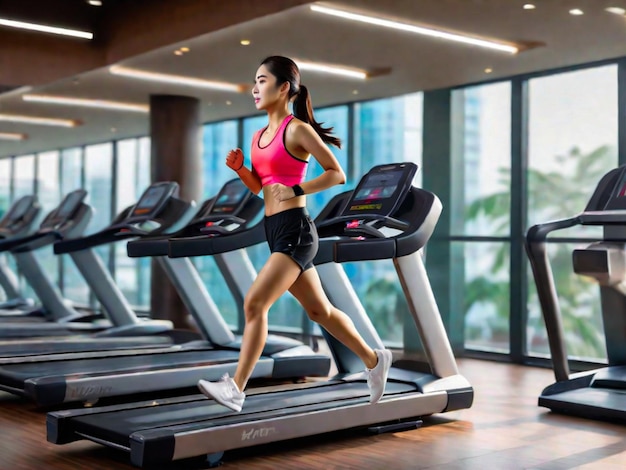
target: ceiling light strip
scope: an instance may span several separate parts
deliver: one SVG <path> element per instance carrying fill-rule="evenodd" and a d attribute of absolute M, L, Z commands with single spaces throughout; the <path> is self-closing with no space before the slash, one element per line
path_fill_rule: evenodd
<path fill-rule="evenodd" d="M 146 105 L 122 102 L 104 100 L 92 99 L 75 98 L 59 96 L 31 94 L 22 95 L 23 100 L 29 102 L 35 102 L 84 107 L 104 109 L 125 111 L 145 113 L 149 113 L 149 107 Z"/>
<path fill-rule="evenodd" d="M 360 79 L 368 79 L 368 73 L 364 71 L 360 70 L 328 65 L 316 63 L 304 62 L 296 60 L 298 67 L 302 70 L 307 70 L 311 71 L 337 75 Z"/>
<path fill-rule="evenodd" d="M 0 132 L 0 139 L 2 140 L 6 140 L 19 141 L 24 140 L 27 138 L 26 134 L 16 133 L 12 133 Z"/>
<path fill-rule="evenodd" d="M 64 119 L 48 118 L 19 115 L 4 114 L 0 114 L 0 121 L 19 123 L 39 125 L 55 126 L 64 127 L 76 127 L 80 123 L 75 120 Z"/>
<path fill-rule="evenodd" d="M 170 74 L 166 74 L 146 71 L 145 70 L 135 69 L 114 65 L 109 68 L 110 73 L 115 75 L 144 80 L 187 86 L 225 91 L 239 92 L 243 91 L 241 85 L 223 82 L 212 81 L 196 78 Z"/>
<path fill-rule="evenodd" d="M 0 18 L 0 26 L 4 26 L 13 28 L 22 29 L 53 34 L 74 37 L 84 39 L 93 39 L 93 33 L 89 32 L 69 29 L 38 24 L 12 20 L 4 18 Z"/>
<path fill-rule="evenodd" d="M 464 35 L 434 29 L 407 23 L 402 23 L 381 18 L 325 7 L 318 5 L 311 5 L 310 9 L 314 11 L 354 21 L 395 29 L 463 43 L 492 49 L 513 54 L 518 52 L 519 48 L 515 45 L 492 41 Z"/>

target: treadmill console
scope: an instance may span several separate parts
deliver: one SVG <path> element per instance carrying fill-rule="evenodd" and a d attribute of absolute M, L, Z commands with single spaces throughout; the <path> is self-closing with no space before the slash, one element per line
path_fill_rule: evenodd
<path fill-rule="evenodd" d="M 32 196 L 24 196 L 19 199 L 10 207 L 8 211 L 0 221 L 0 228 L 9 228 L 22 221 L 29 211 L 29 209 L 37 205 L 36 197 L 31 195 Z"/>
<path fill-rule="evenodd" d="M 211 215 L 226 214 L 235 215 L 240 212 L 243 207 L 252 194 L 245 185 L 239 178 L 237 178 L 226 182 L 216 197 L 207 215 Z"/>
<path fill-rule="evenodd" d="M 139 200 L 132 209 L 125 223 L 136 223 L 156 218 L 171 197 L 175 196 L 178 191 L 178 184 L 174 182 L 161 182 L 153 184 L 145 190 Z"/>
<path fill-rule="evenodd" d="M 86 190 L 79 189 L 68 193 L 57 207 L 44 221 L 40 227 L 43 228 L 53 229 L 67 222 L 74 215 L 81 205 L 87 194 Z"/>
<path fill-rule="evenodd" d="M 196 219 L 196 223 L 200 225 L 200 232 L 205 235 L 218 235 L 228 233 L 244 225 L 246 220 L 238 217 L 247 203 L 253 195 L 240 179 L 238 178 L 226 182 L 217 195 L 205 206 Z"/>
<path fill-rule="evenodd" d="M 402 230 L 408 228 L 408 223 L 390 217 L 401 205 L 408 194 L 418 167 L 415 163 L 409 162 L 386 164 L 373 167 L 360 181 L 341 211 L 337 216 L 327 220 L 318 222 L 318 230 L 331 225 L 344 224 L 343 230 L 345 234 L 384 237 L 383 233 L 378 230 L 382 225 Z"/>

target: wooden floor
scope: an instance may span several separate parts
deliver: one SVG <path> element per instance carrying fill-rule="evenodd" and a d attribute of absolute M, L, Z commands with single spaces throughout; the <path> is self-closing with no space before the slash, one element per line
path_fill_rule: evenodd
<path fill-rule="evenodd" d="M 475 390 L 475 405 L 470 409 L 426 418 L 423 428 L 396 433 L 379 435 L 349 432 L 281 443 L 225 455 L 223 469 L 424 469 L 534 469 L 553 470 L 577 468 L 578 469 L 626 469 L 626 426 L 556 415 L 536 406 L 538 393 L 553 380 L 552 371 L 484 361 L 464 359 L 459 361 L 461 372 L 473 383 Z M 25 469 L 87 469 L 91 470 L 132 469 L 126 454 L 112 451 L 96 444 L 83 441 L 57 447 L 45 441 L 45 413 L 37 410 L 30 404 L 7 395 L 0 395 L 0 470 Z"/>

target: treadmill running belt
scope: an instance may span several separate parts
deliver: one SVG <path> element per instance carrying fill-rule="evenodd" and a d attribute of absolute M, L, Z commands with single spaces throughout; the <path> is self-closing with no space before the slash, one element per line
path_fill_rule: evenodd
<path fill-rule="evenodd" d="M 323 381 L 319 386 L 304 389 L 288 390 L 251 395 L 246 398 L 242 412 L 235 414 L 223 406 L 203 397 L 195 401 L 123 410 L 72 418 L 74 431 L 86 437 L 92 437 L 129 448 L 129 438 L 135 431 L 195 423 L 204 428 L 260 419 L 271 413 L 272 418 L 292 413 L 305 411 L 303 407 L 314 406 L 316 410 L 335 407 L 338 401 L 347 400 L 362 402 L 369 399 L 369 389 L 365 382 L 328 383 Z M 388 382 L 386 389 L 385 396 L 404 393 L 417 392 L 415 385 L 406 383 Z"/>
<path fill-rule="evenodd" d="M 58 361 L 9 364 L 0 367 L 0 389 L 3 385 L 18 389 L 24 389 L 24 383 L 27 379 L 48 376 L 58 376 L 71 375 L 73 379 L 80 378 L 81 374 L 92 376 L 109 373 L 141 372 L 156 369 L 169 369 L 182 367 L 225 362 L 237 362 L 239 355 L 238 351 L 210 349 L 206 351 L 174 351 L 170 353 L 142 354 L 120 357 L 104 357 L 65 361 Z"/>

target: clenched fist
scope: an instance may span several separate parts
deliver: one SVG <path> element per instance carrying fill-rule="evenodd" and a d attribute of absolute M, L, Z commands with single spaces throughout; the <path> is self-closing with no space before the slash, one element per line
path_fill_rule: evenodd
<path fill-rule="evenodd" d="M 226 158 L 226 165 L 230 168 L 236 171 L 240 170 L 243 166 L 244 162 L 244 157 L 241 149 L 237 148 L 229 151 Z"/>
<path fill-rule="evenodd" d="M 283 185 L 284 184 L 276 183 L 271 185 L 270 190 L 273 197 L 276 201 L 281 202 L 295 197 L 295 193 L 292 187 Z"/>

